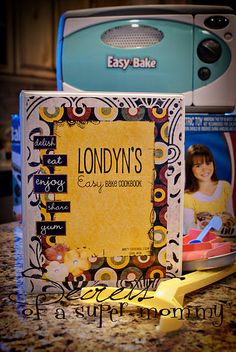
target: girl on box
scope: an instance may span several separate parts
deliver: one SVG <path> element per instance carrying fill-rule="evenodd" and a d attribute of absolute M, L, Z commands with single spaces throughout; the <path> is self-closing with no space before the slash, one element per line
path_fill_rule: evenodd
<path fill-rule="evenodd" d="M 232 199 L 232 192 L 231 185 L 226 181 L 218 180 L 216 173 L 216 168 L 215 161 L 211 152 L 207 147 L 201 144 L 193 144 L 188 149 L 186 157 L 186 178 L 184 200 L 184 232 L 186 235 L 191 227 L 198 228 L 204 228 L 214 214 L 222 217 L 223 227 L 232 227 L 235 223 Z"/>

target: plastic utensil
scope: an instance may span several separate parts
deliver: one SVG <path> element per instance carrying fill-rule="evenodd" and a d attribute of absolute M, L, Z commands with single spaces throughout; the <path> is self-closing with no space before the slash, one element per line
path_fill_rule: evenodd
<path fill-rule="evenodd" d="M 214 230 L 210 230 L 204 238 L 201 244 L 211 242 L 209 243 L 216 242 L 222 242 L 225 240 L 217 234 Z M 202 230 L 193 228 L 191 228 L 188 233 L 187 235 L 184 235 L 183 240 L 183 245 L 189 245 L 189 242 L 194 239 L 198 237 Z"/>
<path fill-rule="evenodd" d="M 84 303 L 95 304 L 103 302 L 115 302 L 132 304 L 150 309 L 156 309 L 160 314 L 160 323 L 157 329 L 162 332 L 168 332 L 177 330 L 183 325 L 183 303 L 185 294 L 194 291 L 217 281 L 227 276 L 236 272 L 236 262 L 232 265 L 221 269 L 216 269 L 205 271 L 196 271 L 185 275 L 180 278 L 175 278 L 164 281 L 160 283 L 156 291 L 138 290 L 134 290 L 129 288 L 103 287 L 105 286 L 85 287 L 82 289 L 80 298 Z"/>
<path fill-rule="evenodd" d="M 197 243 L 202 242 L 202 241 L 207 234 L 210 230 L 212 228 L 216 230 L 218 230 L 220 229 L 222 225 L 222 221 L 220 217 L 215 215 L 216 216 L 213 216 L 209 223 L 208 223 L 202 231 L 198 236 L 197 238 L 190 241 L 189 244 Z"/>

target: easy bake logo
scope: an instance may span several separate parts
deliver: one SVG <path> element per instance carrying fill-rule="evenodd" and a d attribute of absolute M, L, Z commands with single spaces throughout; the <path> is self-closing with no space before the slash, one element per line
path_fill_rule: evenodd
<path fill-rule="evenodd" d="M 107 59 L 107 68 L 117 68 L 121 69 L 126 70 L 129 66 L 134 68 L 138 68 L 153 69 L 157 67 L 157 61 L 148 57 L 140 58 L 141 57 L 125 58 L 117 58 L 113 56 L 108 56 Z"/>

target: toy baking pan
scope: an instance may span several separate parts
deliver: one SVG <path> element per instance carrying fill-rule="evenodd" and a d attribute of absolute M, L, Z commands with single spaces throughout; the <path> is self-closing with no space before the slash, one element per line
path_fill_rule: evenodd
<path fill-rule="evenodd" d="M 198 243 L 183 245 L 183 251 L 182 258 L 183 262 L 197 260 L 210 258 L 221 255 L 230 253 L 232 251 L 231 248 L 231 242 L 218 242 L 220 243 L 215 242 L 209 243 L 211 242 L 200 242 L 202 243 Z"/>
<path fill-rule="evenodd" d="M 186 271 L 205 270 L 210 269 L 223 267 L 232 264 L 236 261 L 236 251 L 234 251 L 229 253 L 217 256 L 206 258 L 208 259 L 194 260 L 183 262 L 182 268 L 184 272 Z"/>

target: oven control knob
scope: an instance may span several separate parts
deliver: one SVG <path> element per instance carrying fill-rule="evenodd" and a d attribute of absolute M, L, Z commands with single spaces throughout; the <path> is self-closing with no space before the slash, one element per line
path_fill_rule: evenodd
<path fill-rule="evenodd" d="M 211 72 L 209 68 L 205 67 L 201 67 L 198 71 L 198 75 L 200 79 L 204 81 L 209 79 L 211 74 Z"/>
<path fill-rule="evenodd" d="M 198 46 L 197 51 L 198 56 L 200 60 L 206 63 L 213 63 L 217 61 L 220 58 L 221 54 L 222 51 L 221 46 L 216 40 L 210 39 L 205 39 L 207 40 L 203 40 Z"/>

